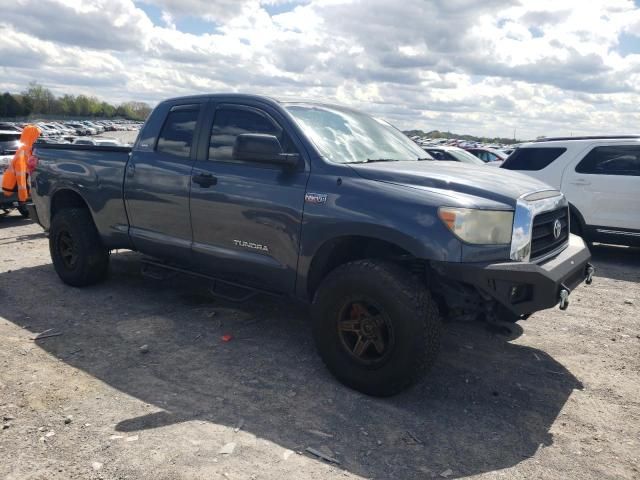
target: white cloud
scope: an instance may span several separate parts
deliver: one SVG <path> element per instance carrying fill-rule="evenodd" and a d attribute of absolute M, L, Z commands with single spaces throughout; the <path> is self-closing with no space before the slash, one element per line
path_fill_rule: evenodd
<path fill-rule="evenodd" d="M 404 128 L 440 129 L 479 134 L 510 136 L 516 127 L 521 138 L 544 134 L 633 132 L 640 119 L 637 108 L 640 85 L 640 52 L 624 56 L 619 49 L 620 35 L 640 32 L 640 11 L 631 0 L 543 0 L 535 1 L 490 0 L 482 3 L 469 0 L 407 0 L 399 3 L 386 0 L 325 0 L 303 1 L 271 0 L 146 0 L 137 4 L 130 0 L 0 0 L 0 89 L 21 90 L 34 79 L 60 93 L 89 93 L 111 101 L 137 99 L 154 102 L 168 96 L 213 91 L 241 91 L 283 96 L 320 97 L 348 103 L 384 117 Z M 179 30 L 189 19 L 210 22 L 211 28 L 199 34 Z M 144 12 L 148 4 L 162 13 L 155 21 Z"/>

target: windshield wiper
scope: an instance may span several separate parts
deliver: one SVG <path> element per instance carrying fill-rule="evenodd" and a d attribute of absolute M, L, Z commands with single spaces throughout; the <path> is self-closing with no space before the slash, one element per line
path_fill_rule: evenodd
<path fill-rule="evenodd" d="M 367 159 L 367 163 L 376 162 L 385 162 L 398 161 L 400 160 L 389 158 L 381 158 L 377 159 Z"/>
<path fill-rule="evenodd" d="M 436 159 L 429 157 L 424 157 L 422 158 L 417 158 L 418 161 L 431 161 Z"/>

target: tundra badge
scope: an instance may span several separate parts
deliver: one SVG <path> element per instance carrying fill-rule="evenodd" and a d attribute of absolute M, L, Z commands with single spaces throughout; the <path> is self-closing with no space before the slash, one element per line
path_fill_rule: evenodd
<path fill-rule="evenodd" d="M 263 251 L 268 253 L 270 251 L 269 250 L 268 246 L 259 244 L 253 242 L 249 242 L 238 240 L 233 240 L 234 245 L 238 247 L 247 248 L 255 250 Z"/>

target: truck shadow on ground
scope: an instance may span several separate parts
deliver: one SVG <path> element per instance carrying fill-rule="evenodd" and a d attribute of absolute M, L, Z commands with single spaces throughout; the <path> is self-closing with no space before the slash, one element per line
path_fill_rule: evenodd
<path fill-rule="evenodd" d="M 574 376 L 544 351 L 510 343 L 488 332 L 481 324 L 449 324 L 437 366 L 418 386 L 389 399 L 370 398 L 341 386 L 325 369 L 314 350 L 305 308 L 283 300 L 260 297 L 239 306 L 211 298 L 203 281 L 181 276 L 159 282 L 141 277 L 136 254 L 113 255 L 111 279 L 99 286 L 77 290 L 62 285 L 49 264 L 0 275 L 1 316 L 36 333 L 53 327 L 64 335 L 36 342 L 49 354 L 117 389 L 163 411 L 129 419 L 124 411 L 117 423 L 116 431 L 135 432 L 196 420 L 234 427 L 243 419 L 243 430 L 288 449 L 327 448 L 341 461 L 340 468 L 365 477 L 413 479 L 452 470 L 451 478 L 508 468 L 532 456 L 540 448 L 554 442 L 549 430 L 573 390 L 582 387 Z M 24 291 L 39 291 L 43 301 L 27 305 L 22 300 Z M 221 342 L 221 334 L 233 334 L 231 342 Z M 140 345 L 149 345 L 149 353 L 140 354 Z"/>
<path fill-rule="evenodd" d="M 0 228 L 4 228 L 15 227 L 33 223 L 33 220 L 23 217 L 16 212 L 5 213 L 0 209 Z"/>

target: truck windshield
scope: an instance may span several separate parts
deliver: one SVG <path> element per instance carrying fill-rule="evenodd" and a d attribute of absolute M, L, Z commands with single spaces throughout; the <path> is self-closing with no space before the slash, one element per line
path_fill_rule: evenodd
<path fill-rule="evenodd" d="M 415 161 L 423 159 L 431 159 L 429 155 L 401 132 L 385 121 L 347 108 L 317 104 L 283 104 L 287 111 L 292 115 L 304 132 L 314 143 L 320 151 L 328 160 L 338 163 L 362 163 L 378 161 Z"/>

